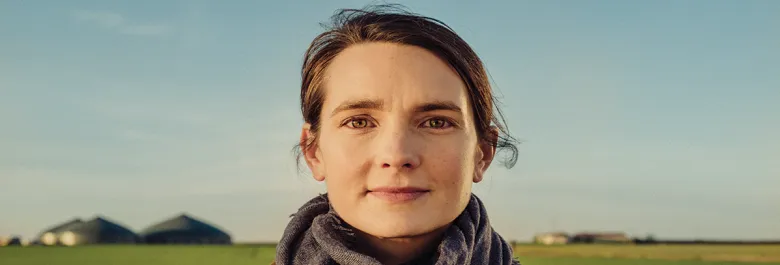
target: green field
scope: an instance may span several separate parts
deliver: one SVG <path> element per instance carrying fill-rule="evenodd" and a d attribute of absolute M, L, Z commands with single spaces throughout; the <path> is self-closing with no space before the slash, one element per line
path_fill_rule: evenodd
<path fill-rule="evenodd" d="M 527 260 L 529 264 L 571 264 L 578 259 L 582 261 L 589 259 L 607 264 L 744 264 L 748 263 L 773 264 L 780 264 L 780 246 L 776 245 L 652 245 L 645 246 L 627 245 L 570 245 L 556 246 L 520 245 L 515 248 L 516 255 Z"/>
<path fill-rule="evenodd" d="M 274 254 L 274 248 L 270 246 L 108 246 L 60 247 L 12 247 L 0 248 L 0 265 L 42 265 L 46 264 L 71 265 L 102 265 L 106 264 L 127 265 L 145 264 L 152 265 L 175 264 L 222 264 L 243 265 L 270 264 Z M 593 245 L 581 246 L 562 246 L 550 247 L 530 245 L 519 245 L 516 251 L 523 265 L 560 265 L 591 264 L 620 265 L 626 264 L 649 265 L 673 265 L 780 264 L 780 246 L 606 246 Z"/>

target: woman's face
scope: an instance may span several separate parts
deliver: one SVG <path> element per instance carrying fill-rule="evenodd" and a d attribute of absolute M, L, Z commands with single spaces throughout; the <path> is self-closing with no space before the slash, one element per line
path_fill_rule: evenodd
<path fill-rule="evenodd" d="M 465 208 L 470 198 L 472 182 L 479 182 L 494 156 L 494 147 L 478 140 L 466 87 L 455 71 L 431 52 L 419 47 L 386 43 L 365 43 L 351 46 L 340 53 L 331 63 L 327 70 L 324 85 L 325 98 L 320 117 L 319 137 L 315 147 L 304 154 L 316 180 L 326 182 L 329 199 L 339 216 L 355 228 L 377 237 L 406 237 L 424 234 L 445 226 L 454 220 Z M 311 137 L 309 127 L 305 124 L 302 138 Z"/>

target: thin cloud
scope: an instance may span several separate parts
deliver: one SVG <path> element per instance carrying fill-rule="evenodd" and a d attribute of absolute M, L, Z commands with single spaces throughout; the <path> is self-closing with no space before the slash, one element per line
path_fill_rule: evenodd
<path fill-rule="evenodd" d="M 131 35 L 145 36 L 164 35 L 170 32 L 171 27 L 167 25 L 155 24 L 149 25 L 141 25 L 125 26 L 119 31 L 124 34 Z"/>
<path fill-rule="evenodd" d="M 106 11 L 98 11 L 76 10 L 71 13 L 72 17 L 77 20 L 82 21 L 93 23 L 101 27 L 106 28 L 113 28 L 121 26 L 125 21 L 124 17 L 120 14 Z"/>
<path fill-rule="evenodd" d="M 76 10 L 71 12 L 71 17 L 78 21 L 94 24 L 94 25 L 105 29 L 109 29 L 121 34 L 140 36 L 154 36 L 165 35 L 172 31 L 173 28 L 169 25 L 165 24 L 154 24 L 156 23 L 138 24 L 130 23 L 123 15 L 118 13 L 107 11 Z"/>
<path fill-rule="evenodd" d="M 145 131 L 141 130 L 128 129 L 128 130 L 121 131 L 118 135 L 121 139 L 131 141 L 140 141 L 144 142 L 155 141 L 162 141 L 163 137 L 159 135 Z"/>

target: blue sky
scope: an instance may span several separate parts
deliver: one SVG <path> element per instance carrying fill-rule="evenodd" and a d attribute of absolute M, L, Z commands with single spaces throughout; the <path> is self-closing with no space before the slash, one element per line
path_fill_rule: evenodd
<path fill-rule="evenodd" d="M 302 123 L 298 106 L 299 70 L 303 52 L 336 8 L 364 6 L 368 1 L 230 1 L 179 1 L 3 1 L 0 5 L 0 225 L 0 235 L 18 234 L 30 238 L 46 226 L 75 217 L 90 218 L 100 213 L 137 231 L 183 211 L 222 226 L 239 241 L 279 239 L 288 217 L 299 205 L 325 189 L 307 175 L 297 173 L 291 152 Z M 640 236 L 650 233 L 663 238 L 780 238 L 780 78 L 780 1 L 535 1 L 412 1 L 405 3 L 411 10 L 443 20 L 469 41 L 485 62 L 499 92 L 510 129 L 522 141 L 518 164 L 512 170 L 495 166 L 475 191 L 486 202 L 494 227 L 508 239 L 528 240 L 534 233 L 552 230 L 570 231 L 617 230 Z"/>

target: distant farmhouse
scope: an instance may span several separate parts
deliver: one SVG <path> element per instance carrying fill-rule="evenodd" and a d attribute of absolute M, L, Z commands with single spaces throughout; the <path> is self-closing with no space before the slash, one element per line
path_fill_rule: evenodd
<path fill-rule="evenodd" d="M 610 243 L 615 244 L 623 244 L 634 243 L 634 240 L 632 239 L 624 233 L 620 232 L 597 232 L 579 233 L 571 235 L 564 232 L 551 232 L 547 233 L 542 233 L 534 236 L 533 241 L 536 244 L 548 245 L 571 244 L 606 244 Z"/>
<path fill-rule="evenodd" d="M 567 244 L 569 241 L 569 237 L 567 233 L 563 232 L 552 232 L 550 233 L 545 233 L 539 234 L 534 237 L 534 243 L 539 244 L 547 245 L 562 244 Z"/>
<path fill-rule="evenodd" d="M 15 237 L 0 237 L 0 247 L 11 246 L 25 246 L 29 244 L 29 242 L 20 238 L 21 237 L 17 237 L 13 236 Z"/>
<path fill-rule="evenodd" d="M 186 214 L 182 214 L 146 228 L 139 234 L 105 217 L 98 216 L 86 222 L 79 218 L 75 218 L 70 220 L 50 227 L 41 232 L 32 243 L 36 245 L 53 246 L 68 246 L 102 244 L 218 244 L 223 245 L 232 244 L 231 236 L 221 229 Z M 27 245 L 27 241 L 17 237 L 0 237 L 0 246 Z"/>
<path fill-rule="evenodd" d="M 594 243 L 599 244 L 614 243 L 618 244 L 631 243 L 634 241 L 624 233 L 620 232 L 608 232 L 606 233 L 582 233 L 576 234 L 570 238 L 569 243 Z"/>

